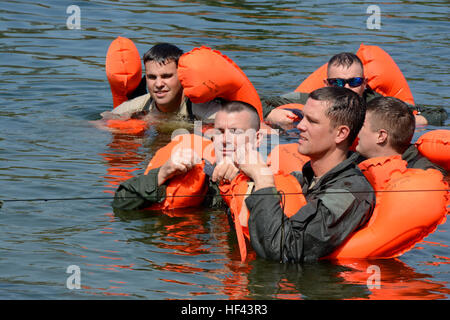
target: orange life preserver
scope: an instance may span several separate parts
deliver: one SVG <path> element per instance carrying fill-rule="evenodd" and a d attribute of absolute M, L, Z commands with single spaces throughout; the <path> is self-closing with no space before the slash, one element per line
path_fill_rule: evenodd
<path fill-rule="evenodd" d="M 142 134 L 146 131 L 148 127 L 148 123 L 145 121 L 141 119 L 129 119 L 125 120 L 115 119 L 110 119 L 106 121 L 106 126 L 107 124 L 108 128 L 114 130 L 114 132 L 123 134 L 138 135 Z"/>
<path fill-rule="evenodd" d="M 245 239 L 249 240 L 250 238 L 248 226 L 249 212 L 245 204 L 245 199 L 252 192 L 253 184 L 248 177 L 243 174 L 238 174 L 230 184 L 221 184 L 219 187 L 222 197 L 229 207 L 235 228 L 242 262 L 247 258 L 247 247 Z M 274 175 L 276 189 L 281 192 L 284 212 L 287 217 L 294 215 L 302 206 L 306 204 L 306 200 L 303 195 L 301 186 L 295 177 L 289 174 L 279 173 Z"/>
<path fill-rule="evenodd" d="M 275 185 L 278 191 L 280 191 L 283 198 L 284 213 L 288 217 L 294 215 L 307 202 L 302 193 L 302 189 L 296 178 L 289 174 L 294 171 L 301 171 L 305 163 L 309 161 L 309 157 L 303 155 L 298 152 L 298 143 L 292 143 L 290 144 L 283 144 L 275 146 L 267 158 L 266 162 L 274 175 Z M 219 187 L 222 197 L 229 207 L 234 223 L 240 251 L 241 261 L 245 261 L 247 254 L 247 248 L 245 239 L 250 239 L 248 227 L 249 212 L 245 205 L 245 198 L 252 192 L 253 184 L 248 177 L 243 174 L 239 174 L 228 184 L 221 184 Z"/>
<path fill-rule="evenodd" d="M 202 162 L 194 166 L 190 171 L 183 175 L 173 177 L 168 183 L 166 189 L 166 197 L 164 201 L 158 204 L 154 204 L 146 209 L 157 210 L 167 210 L 198 206 L 203 202 L 207 189 L 207 185 L 206 181 L 207 177 L 203 170 L 206 160 L 214 163 L 214 150 L 212 142 L 198 135 L 192 134 L 185 134 L 177 136 L 169 143 L 157 151 L 149 163 L 144 174 L 147 174 L 152 169 L 160 167 L 170 158 L 173 153 L 180 148 L 193 149 L 202 160 Z"/>
<path fill-rule="evenodd" d="M 106 74 L 110 85 L 113 98 L 113 108 L 128 100 L 127 95 L 135 90 L 141 81 L 142 75 L 142 67 L 139 53 L 134 43 L 130 39 L 118 36 L 109 46 L 106 57 Z"/>
<path fill-rule="evenodd" d="M 432 169 L 426 170 L 406 168 L 407 163 L 398 156 L 396 157 L 370 159 L 361 163 L 360 168 L 375 190 L 377 202 L 372 216 L 367 224 L 350 236 L 348 240 L 331 254 L 321 259 L 341 260 L 346 259 L 376 259 L 397 257 L 410 249 L 418 242 L 435 230 L 437 226 L 445 221 L 450 199 L 449 186 L 443 181 L 441 172 Z M 240 174 L 228 185 L 220 185 L 221 193 L 230 208 L 236 231 L 242 261 L 244 261 L 247 251 L 245 239 L 249 239 L 248 223 L 249 213 L 245 205 L 245 199 L 251 192 L 251 186 L 247 177 Z M 301 187 L 296 179 L 291 175 L 282 173 L 274 175 L 276 188 L 285 193 L 284 202 L 285 213 L 288 218 L 294 215 L 307 202 L 303 196 Z"/>
<path fill-rule="evenodd" d="M 406 168 L 407 163 L 397 156 L 391 157 L 372 158 L 361 163 L 360 167 L 364 174 L 376 191 L 376 205 L 372 216 L 367 224 L 350 236 L 348 240 L 330 255 L 323 259 L 380 259 L 397 257 L 409 250 L 426 236 L 435 230 L 437 226 L 445 221 L 450 193 L 448 184 L 442 180 L 442 175 L 439 171 L 432 169 L 427 170 Z"/>
<path fill-rule="evenodd" d="M 283 173 L 288 174 L 295 171 L 301 171 L 304 164 L 310 160 L 310 158 L 298 152 L 298 143 L 290 143 L 288 144 L 282 144 L 275 146 L 267 158 L 267 163 L 270 167 L 273 173 Z"/>
<path fill-rule="evenodd" d="M 228 100 L 233 100 L 242 101 L 250 104 L 256 108 L 261 120 L 263 119 L 262 106 L 258 93 L 243 71 L 228 57 L 219 51 L 203 46 L 185 53 L 180 57 L 178 65 L 178 76 L 184 90 L 184 94 L 191 99 L 192 103 L 204 103 L 219 97 Z"/>
<path fill-rule="evenodd" d="M 361 44 L 356 54 L 359 57 L 363 64 L 365 77 L 368 79 L 368 85 L 375 91 L 384 96 L 390 96 L 395 97 L 407 103 L 414 105 L 414 99 L 408 84 L 405 78 L 397 65 L 390 55 L 378 46 L 369 46 Z M 295 90 L 297 92 L 303 92 L 308 93 L 324 86 L 324 81 L 327 77 L 327 63 L 320 67 L 304 80 Z"/>
<path fill-rule="evenodd" d="M 450 130 L 440 129 L 442 130 L 436 130 L 430 131 L 424 134 L 419 138 L 415 144 L 422 155 L 426 157 L 431 161 L 435 163 L 443 168 L 448 171 L 450 171 Z"/>

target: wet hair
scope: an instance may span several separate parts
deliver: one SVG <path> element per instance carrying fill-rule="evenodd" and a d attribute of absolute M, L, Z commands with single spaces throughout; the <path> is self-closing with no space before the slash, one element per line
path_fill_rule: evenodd
<path fill-rule="evenodd" d="M 309 94 L 309 98 L 320 101 L 324 101 L 328 102 L 328 108 L 324 114 L 330 119 L 330 123 L 333 128 L 335 128 L 341 125 L 345 125 L 349 127 L 350 131 L 347 140 L 349 146 L 351 145 L 357 136 L 364 122 L 366 109 L 365 101 L 356 93 L 349 89 L 341 87 L 324 87 L 314 91 Z"/>
<path fill-rule="evenodd" d="M 249 113 L 251 117 L 251 128 L 256 130 L 257 132 L 260 128 L 260 119 L 257 111 L 255 107 L 245 102 L 239 101 L 229 101 L 221 99 L 216 99 L 220 104 L 221 105 L 220 110 L 221 111 L 228 113 L 245 111 Z"/>
<path fill-rule="evenodd" d="M 371 113 L 370 127 L 372 131 L 377 131 L 384 128 L 388 133 L 388 143 L 394 150 L 401 154 L 409 147 L 415 131 L 415 119 L 414 115 L 405 102 L 393 97 L 377 97 L 367 103 L 367 112 Z"/>
<path fill-rule="evenodd" d="M 356 55 L 352 53 L 348 52 L 343 52 L 333 56 L 329 61 L 328 63 L 328 67 L 333 66 L 344 66 L 348 68 L 355 63 L 359 64 L 363 70 L 363 64 L 359 57 Z"/>
<path fill-rule="evenodd" d="M 153 61 L 157 62 L 161 64 L 165 64 L 169 62 L 174 61 L 178 67 L 178 61 L 180 57 L 183 53 L 183 50 L 182 50 L 176 46 L 169 43 L 160 43 L 155 45 L 150 49 L 143 55 L 143 60 L 144 64 L 149 61 Z"/>

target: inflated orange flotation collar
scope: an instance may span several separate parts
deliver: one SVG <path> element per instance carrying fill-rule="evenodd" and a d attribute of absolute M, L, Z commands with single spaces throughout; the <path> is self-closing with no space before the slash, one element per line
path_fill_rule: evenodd
<path fill-rule="evenodd" d="M 238 241 L 242 263 L 247 258 L 247 247 L 245 239 L 249 240 L 250 238 L 248 226 L 249 212 L 245 204 L 245 198 L 252 193 L 253 184 L 248 177 L 243 174 L 238 174 L 230 184 L 221 184 L 219 187 L 222 197 L 229 207 L 234 224 Z M 302 189 L 296 178 L 289 174 L 280 173 L 274 175 L 275 185 L 277 189 L 282 197 L 281 203 L 284 209 L 284 212 L 287 217 L 290 217 L 299 211 L 302 206 L 306 204 L 306 200 L 302 193 Z M 277 195 L 266 195 L 264 196 L 272 197 Z"/>
<path fill-rule="evenodd" d="M 173 177 L 168 183 L 166 189 L 166 199 L 161 203 L 155 204 L 146 209 L 157 210 L 168 210 L 175 209 L 198 206 L 202 203 L 207 191 L 207 177 L 203 170 L 206 160 L 212 163 L 214 162 L 214 150 L 212 142 L 198 135 L 192 134 L 185 134 L 177 136 L 169 143 L 157 151 L 149 163 L 144 174 L 147 174 L 152 169 L 161 167 L 171 156 L 177 150 L 181 148 L 193 149 L 203 161 L 199 164 L 195 165 L 190 171 L 183 175 Z"/>
<path fill-rule="evenodd" d="M 145 121 L 141 119 L 130 119 L 124 120 L 114 119 L 110 119 L 106 121 L 106 125 L 115 132 L 123 134 L 135 135 L 139 135 L 144 133 L 147 129 L 149 124 Z"/>
<path fill-rule="evenodd" d="M 359 57 L 363 64 L 365 77 L 368 79 L 368 85 L 375 91 L 384 96 L 390 96 L 395 97 L 414 106 L 414 99 L 408 84 L 405 78 L 397 65 L 390 55 L 378 46 L 368 46 L 361 44 L 356 54 Z M 304 80 L 294 91 L 308 93 L 324 86 L 324 81 L 327 77 L 327 63 L 320 67 Z"/>
<path fill-rule="evenodd" d="M 106 74 L 110 85 L 113 98 L 113 104 L 114 108 L 128 100 L 127 95 L 134 91 L 138 86 L 142 77 L 142 67 L 139 53 L 134 43 L 130 39 L 122 37 L 117 37 L 109 46 L 106 57 Z"/>
<path fill-rule="evenodd" d="M 450 171 L 450 130 L 445 130 L 436 130 L 430 131 L 424 134 L 419 138 L 415 144 L 422 155 L 426 157 L 431 161 L 435 163 L 443 168 L 447 171 Z"/>
<path fill-rule="evenodd" d="M 294 171 L 301 171 L 304 164 L 310 160 L 309 157 L 303 155 L 298 152 L 298 143 L 292 143 L 290 144 L 283 144 L 275 146 L 267 158 L 267 164 L 274 175 L 275 184 L 276 188 L 282 197 L 282 203 L 285 215 L 289 218 L 296 213 L 307 202 L 302 193 L 302 189 L 296 178 L 289 174 Z M 245 204 L 246 197 L 250 195 L 253 189 L 253 184 L 248 177 L 243 174 L 239 174 L 228 184 L 221 184 L 219 187 L 222 197 L 229 207 L 234 223 L 240 251 L 241 261 L 245 261 L 247 254 L 247 248 L 245 239 L 249 240 L 250 238 L 248 227 L 249 212 Z M 275 195 L 266 195 L 269 196 L 277 196 Z"/>
<path fill-rule="evenodd" d="M 360 168 L 375 190 L 377 203 L 372 216 L 367 224 L 350 236 L 346 242 L 324 259 L 340 260 L 347 259 L 375 259 L 396 257 L 411 249 L 414 245 L 436 229 L 439 224 L 445 222 L 447 211 L 447 207 L 450 203 L 450 194 L 448 184 L 442 180 L 442 175 L 439 171 L 431 169 L 427 170 L 405 168 L 407 163 L 397 156 L 370 159 L 361 163 Z M 251 193 L 247 177 L 240 175 L 234 179 L 230 185 L 221 186 L 224 198 L 230 208 L 235 225 L 242 261 L 245 260 L 247 250 L 244 239 L 249 239 L 248 222 L 249 214 L 244 202 L 246 197 Z M 286 194 L 284 206 L 286 216 L 290 217 L 298 212 L 306 202 L 301 187 L 293 176 L 283 174 L 275 175 L 276 188 Z"/>
<path fill-rule="evenodd" d="M 298 143 L 290 143 L 288 144 L 282 144 L 275 146 L 269 155 L 266 161 L 273 173 L 283 173 L 288 174 L 295 171 L 301 171 L 304 164 L 310 160 L 310 158 L 298 152 Z"/>
<path fill-rule="evenodd" d="M 407 169 L 405 161 L 401 160 L 400 156 L 369 159 L 361 163 L 360 167 L 364 174 L 376 191 L 376 205 L 372 216 L 367 224 L 350 236 L 346 242 L 325 259 L 380 259 L 397 257 L 409 250 L 417 243 L 436 229 L 439 224 L 445 222 L 450 196 L 448 184 L 443 181 L 441 173 L 437 170 Z"/>
<path fill-rule="evenodd" d="M 184 90 L 184 94 L 191 99 L 192 103 L 204 103 L 218 97 L 232 101 L 242 101 L 250 104 L 256 108 L 261 120 L 263 119 L 262 106 L 258 93 L 243 71 L 228 57 L 217 50 L 202 46 L 185 53 L 180 57 L 178 65 L 178 76 Z"/>

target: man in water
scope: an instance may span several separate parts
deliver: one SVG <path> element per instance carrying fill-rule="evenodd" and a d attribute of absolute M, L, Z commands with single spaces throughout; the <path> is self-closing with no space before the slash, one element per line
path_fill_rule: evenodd
<path fill-rule="evenodd" d="M 371 99 L 382 96 L 370 88 L 364 75 L 363 65 L 358 56 L 352 53 L 345 52 L 334 55 L 329 61 L 327 68 L 327 79 L 323 80 L 325 86 L 340 87 L 345 87 L 355 92 L 362 97 L 368 103 Z M 437 125 L 442 125 L 442 123 L 447 117 L 447 113 L 443 108 L 437 109 L 428 108 L 420 111 L 423 113 L 416 115 L 416 125 L 424 125 L 428 124 Z M 292 92 L 275 99 L 275 97 L 266 99 L 265 104 L 269 104 L 274 108 L 284 104 L 293 103 L 305 104 L 308 97 L 308 93 L 296 92 Z M 291 111 L 278 109 L 269 112 L 266 116 L 266 120 L 274 124 L 281 125 L 288 125 L 292 123 L 294 115 Z M 416 106 L 408 105 L 410 109 L 420 112 Z M 270 107 L 265 106 L 265 110 L 270 110 Z"/>
<path fill-rule="evenodd" d="M 284 262 L 294 262 L 313 261 L 330 254 L 349 237 L 352 232 L 366 223 L 371 215 L 375 202 L 373 189 L 356 164 L 358 154 L 348 152 L 350 146 L 356 137 L 363 123 L 365 114 L 365 103 L 358 94 L 345 88 L 325 87 L 311 92 L 303 109 L 304 116 L 297 127 L 300 131 L 298 151 L 302 154 L 309 156 L 311 160 L 303 166 L 302 172 L 291 173 L 300 183 L 307 202 L 297 213 L 288 218 L 284 214 L 272 175 L 267 174 L 269 167 L 260 159 L 256 165 L 247 160 L 257 157 L 249 145 L 238 149 L 236 166 L 254 182 L 254 192 L 244 201 L 251 214 L 248 223 L 251 244 L 258 255 L 264 258 Z M 276 196 L 266 196 L 272 193 Z"/>
<path fill-rule="evenodd" d="M 391 97 L 378 97 L 371 100 L 367 105 L 366 115 L 364 124 L 358 135 L 359 140 L 356 149 L 361 155 L 367 158 L 390 156 L 400 156 L 408 163 L 407 168 L 434 169 L 441 171 L 446 176 L 446 171 L 420 154 L 415 145 L 411 143 L 415 129 L 415 119 L 413 114 L 407 104 L 397 98 Z"/>
<path fill-rule="evenodd" d="M 205 166 L 205 172 L 209 177 L 208 182 L 208 193 L 210 197 L 205 198 L 205 205 L 214 207 L 223 205 L 219 196 L 218 185 L 222 181 L 226 182 L 230 181 L 238 174 L 238 170 L 232 161 L 232 157 L 237 148 L 243 144 L 248 143 L 255 148 L 259 146 L 262 138 L 259 115 L 254 107 L 246 103 L 237 101 L 230 101 L 223 104 L 215 117 L 212 135 L 216 160 L 216 166 Z M 173 155 L 160 167 L 149 171 L 147 175 L 143 175 L 129 179 L 121 184 L 116 191 L 113 203 L 113 207 L 126 210 L 142 209 L 165 200 L 166 188 L 169 181 L 176 176 L 185 174 L 201 161 L 192 149 L 181 149 Z"/>
<path fill-rule="evenodd" d="M 213 101 L 207 103 L 193 104 L 183 93 L 183 89 L 178 78 L 177 69 L 179 59 L 184 52 L 175 45 L 167 43 L 159 43 L 154 46 L 145 53 L 143 58 L 145 69 L 145 79 L 148 92 L 144 95 L 145 91 L 140 85 L 135 94 L 143 93 L 140 96 L 124 102 L 109 112 L 102 113 L 103 117 L 112 118 L 127 118 L 136 117 L 150 113 L 154 115 L 168 113 L 178 114 L 179 116 L 193 120 L 208 120 L 213 121 L 215 114 L 220 108 L 219 104 Z"/>

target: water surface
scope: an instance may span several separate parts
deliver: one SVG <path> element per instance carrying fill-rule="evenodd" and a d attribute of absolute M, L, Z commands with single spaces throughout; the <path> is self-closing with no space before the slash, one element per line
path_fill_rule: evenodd
<path fill-rule="evenodd" d="M 261 95 L 281 94 L 294 90 L 300 82 L 337 52 L 346 51 L 356 52 L 360 44 L 377 45 L 389 52 L 405 75 L 417 103 L 449 108 L 449 7 L 447 1 L 412 2 L 408 1 L 378 2 L 381 13 L 381 29 L 369 30 L 367 24 L 369 2 L 342 1 L 331 3 L 323 1 L 121 1 L 77 1 L 81 14 L 80 29 L 69 29 L 67 23 L 69 2 L 47 1 L 42 5 L 32 1 L 0 1 L 0 198 L 4 200 L 47 199 L 47 201 L 6 201 L 0 211 L 0 297 L 4 299 L 378 299 L 448 299 L 450 295 L 449 254 L 449 223 L 441 224 L 435 232 L 398 259 L 337 265 L 326 262 L 300 266 L 286 266 L 253 258 L 241 265 L 237 243 L 221 210 L 197 209 L 167 215 L 160 212 L 114 212 L 111 206 L 111 196 L 120 181 L 141 173 L 156 149 L 169 141 L 172 127 L 166 125 L 154 126 L 141 136 L 118 135 L 98 128 L 91 123 L 104 111 L 112 109 L 112 99 L 104 68 L 106 52 L 111 41 L 118 36 L 128 37 L 134 41 L 141 55 L 155 43 L 163 41 L 173 42 L 185 51 L 203 45 L 217 49 L 231 58 L 242 68 Z M 81 289 L 69 289 L 65 283 L 70 275 L 66 271 L 73 264 L 81 269 Z M 381 289 L 368 287 L 368 268 L 374 265 L 381 269 Z M 449 127 L 449 120 L 440 127 L 429 126 L 416 133 L 415 138 L 427 130 Z"/>

